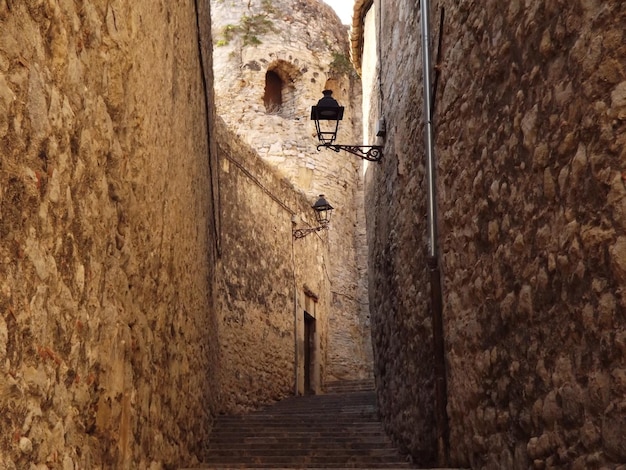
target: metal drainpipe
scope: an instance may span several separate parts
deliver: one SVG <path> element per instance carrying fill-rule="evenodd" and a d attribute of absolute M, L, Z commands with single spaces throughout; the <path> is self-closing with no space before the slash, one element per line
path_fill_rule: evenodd
<path fill-rule="evenodd" d="M 437 201 L 435 174 L 436 169 L 432 118 L 431 79 L 430 34 L 429 15 L 430 9 L 429 0 L 420 0 L 421 27 L 422 37 L 424 114 L 425 128 L 425 143 L 427 182 L 428 186 L 427 199 L 427 219 L 429 244 L 428 249 L 428 265 L 430 273 L 431 305 L 435 370 L 435 410 L 437 441 L 438 463 L 441 467 L 447 465 L 448 457 L 448 448 L 447 393 L 443 322 L 442 307 L 442 294 L 441 275 L 439 265 L 438 252 L 437 215 L 436 205 Z"/>
<path fill-rule="evenodd" d="M 292 245 L 292 255 L 293 273 L 294 303 L 294 358 L 295 362 L 294 369 L 294 376 L 295 380 L 294 387 L 294 396 L 298 396 L 298 359 L 299 361 L 298 352 L 298 304 L 298 292 L 297 283 L 296 264 L 295 253 L 294 236 L 291 237 Z M 293 223 L 293 217 L 292 219 L 292 225 Z"/>

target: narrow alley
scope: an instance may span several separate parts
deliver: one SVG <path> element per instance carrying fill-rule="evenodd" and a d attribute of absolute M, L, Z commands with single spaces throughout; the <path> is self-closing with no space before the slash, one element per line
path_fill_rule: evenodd
<path fill-rule="evenodd" d="M 313 0 L 0 0 L 0 470 L 164 470 L 211 468 L 458 468 L 478 470 L 626 470 L 626 0 L 351 0 L 352 19 L 345 25 L 327 3 Z"/>

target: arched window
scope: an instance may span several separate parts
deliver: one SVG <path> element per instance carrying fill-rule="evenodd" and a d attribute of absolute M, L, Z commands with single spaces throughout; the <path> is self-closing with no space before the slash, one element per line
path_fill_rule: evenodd
<path fill-rule="evenodd" d="M 265 87 L 263 95 L 263 101 L 266 113 L 277 115 L 285 119 L 291 119 L 295 117 L 297 113 L 297 102 L 299 94 L 297 88 L 298 80 L 302 73 L 296 65 L 281 59 L 276 59 L 268 63 L 265 75 Z"/>
<path fill-rule="evenodd" d="M 275 72 L 271 70 L 266 72 L 265 83 L 264 103 L 267 113 L 277 114 L 280 113 L 283 105 L 283 99 L 282 95 L 284 83 L 280 76 Z"/>

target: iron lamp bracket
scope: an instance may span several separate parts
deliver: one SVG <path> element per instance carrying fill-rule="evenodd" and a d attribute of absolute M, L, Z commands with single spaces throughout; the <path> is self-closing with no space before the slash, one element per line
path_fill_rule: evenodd
<path fill-rule="evenodd" d="M 324 143 L 317 146 L 318 151 L 322 148 L 332 149 L 336 152 L 343 150 L 356 156 L 363 159 L 374 162 L 381 162 L 383 155 L 382 151 L 384 147 L 376 145 L 371 146 L 361 145 L 349 145 L 328 143 Z"/>
<path fill-rule="evenodd" d="M 303 238 L 312 233 L 313 233 L 326 229 L 328 229 L 328 225 L 322 225 L 317 227 L 307 228 L 297 229 L 293 230 L 293 236 L 296 240 L 297 239 Z"/>

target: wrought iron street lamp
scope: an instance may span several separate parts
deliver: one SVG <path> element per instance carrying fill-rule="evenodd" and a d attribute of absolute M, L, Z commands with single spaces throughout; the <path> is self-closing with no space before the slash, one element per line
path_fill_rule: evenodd
<path fill-rule="evenodd" d="M 324 195 L 320 195 L 319 197 L 312 207 L 315 212 L 316 220 L 319 226 L 309 228 L 297 229 L 293 230 L 293 235 L 296 239 L 304 237 L 311 233 L 319 231 L 324 229 L 328 229 L 333 208 L 324 197 Z"/>
<path fill-rule="evenodd" d="M 342 150 L 346 151 L 361 158 L 369 161 L 380 162 L 383 156 L 382 151 L 382 146 L 374 145 L 353 145 L 335 144 L 339 125 L 339 121 L 343 120 L 344 107 L 339 105 L 337 101 L 332 97 L 332 90 L 323 90 L 323 96 L 311 110 L 311 119 L 315 122 L 317 137 L 320 143 L 317 147 L 318 150 L 323 147 L 338 152 Z"/>

